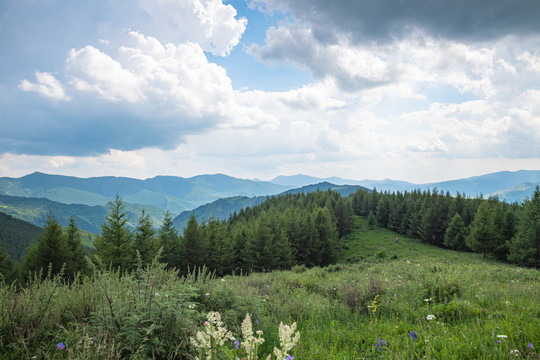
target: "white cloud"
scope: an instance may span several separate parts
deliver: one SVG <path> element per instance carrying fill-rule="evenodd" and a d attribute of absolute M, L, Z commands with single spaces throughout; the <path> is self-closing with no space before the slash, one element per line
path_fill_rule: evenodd
<path fill-rule="evenodd" d="M 220 56 L 225 56 L 237 45 L 246 28 L 247 22 L 245 18 L 236 19 L 237 13 L 231 4 L 224 5 L 221 0 L 139 0 L 138 4 L 148 18 L 146 24 L 138 22 L 139 28 L 145 33 L 153 35 L 163 41 L 179 44 L 187 41 L 198 43 L 204 50 Z"/>
<path fill-rule="evenodd" d="M 33 83 L 25 79 L 19 84 L 19 88 L 25 91 L 35 92 L 43 96 L 50 98 L 54 100 L 70 100 L 70 97 L 66 94 L 63 86 L 51 73 L 47 72 L 39 72 L 39 71 L 35 73 L 37 82 Z"/>

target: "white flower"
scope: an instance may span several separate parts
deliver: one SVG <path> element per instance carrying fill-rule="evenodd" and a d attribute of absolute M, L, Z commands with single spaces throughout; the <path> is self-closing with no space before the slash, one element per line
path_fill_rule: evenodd
<path fill-rule="evenodd" d="M 210 293 L 206 293 L 205 296 L 210 296 Z"/>
<path fill-rule="evenodd" d="M 507 336 L 505 335 L 497 335 L 498 338 L 507 338 Z"/>
<path fill-rule="evenodd" d="M 427 320 L 430 321 L 435 319 L 436 317 L 433 315 L 427 315 Z"/>
<path fill-rule="evenodd" d="M 227 281 L 226 280 L 222 278 L 221 281 L 223 282 Z"/>

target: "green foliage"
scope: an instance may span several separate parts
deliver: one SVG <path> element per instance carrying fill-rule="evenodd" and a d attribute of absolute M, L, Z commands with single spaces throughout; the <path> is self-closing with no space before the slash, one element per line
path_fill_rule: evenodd
<path fill-rule="evenodd" d="M 42 230 L 41 228 L 27 222 L 15 218 L 0 211 L 0 245 L 10 256 L 14 260 L 19 261 L 22 257 L 27 247 L 36 241 Z"/>
<path fill-rule="evenodd" d="M 118 194 L 114 201 L 109 204 L 109 213 L 101 227 L 101 234 L 96 238 L 94 246 L 96 255 L 106 264 L 110 265 L 114 268 L 128 269 L 132 267 L 135 261 L 135 252 L 132 245 L 132 234 L 127 224 L 128 221 L 127 214 L 124 209 L 124 203 Z"/>
<path fill-rule="evenodd" d="M 134 250 L 138 252 L 144 265 L 152 261 L 156 254 L 157 250 L 157 245 L 155 237 L 155 231 L 153 227 L 148 214 L 142 209 L 138 224 L 135 230 L 133 246 Z"/>
<path fill-rule="evenodd" d="M 23 259 L 22 269 L 25 276 L 30 276 L 34 273 L 39 273 L 43 274 L 47 271 L 54 276 L 61 273 L 65 275 L 66 268 L 66 264 L 73 265 L 73 254 L 64 232 L 56 219 L 52 214 L 50 214 L 42 234 L 37 243 L 29 248 Z M 69 271 L 74 270 L 71 267 Z"/>
<path fill-rule="evenodd" d="M 450 222 L 445 234 L 444 242 L 444 246 L 450 249 L 461 251 L 467 250 L 467 248 L 465 240 L 467 236 L 467 230 L 461 217 L 457 212 Z"/>
<path fill-rule="evenodd" d="M 523 265 L 540 267 L 540 187 L 537 186 L 532 199 L 525 202 L 519 221 L 516 235 L 511 239 L 508 260 L 511 262 Z"/>

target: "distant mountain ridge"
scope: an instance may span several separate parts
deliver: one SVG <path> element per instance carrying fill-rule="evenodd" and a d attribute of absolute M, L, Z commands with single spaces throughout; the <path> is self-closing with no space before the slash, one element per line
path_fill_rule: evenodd
<path fill-rule="evenodd" d="M 529 197 L 533 194 L 535 186 L 540 185 L 540 170 L 520 170 L 515 172 L 506 171 L 487 174 L 468 178 L 421 184 L 417 184 L 404 181 L 387 179 L 383 180 L 349 180 L 337 178 L 320 178 L 303 175 L 283 176 L 278 176 L 270 181 L 283 185 L 290 184 L 288 185 L 302 186 L 327 181 L 337 184 L 343 184 L 360 185 L 371 189 L 375 188 L 379 191 L 401 191 L 424 190 L 437 188 L 440 191 L 449 191 L 453 196 L 458 192 L 468 196 L 475 197 L 482 194 L 484 197 L 497 196 L 501 199 L 509 202 L 522 201 Z"/>
<path fill-rule="evenodd" d="M 152 205 L 176 214 L 216 200 L 220 198 L 235 196 L 255 196 L 276 194 L 292 188 L 272 183 L 240 179 L 221 174 L 211 175 L 201 175 L 190 178 L 185 178 L 170 176 L 158 176 L 144 180 L 121 177 L 104 177 L 82 178 L 59 175 L 52 175 L 36 172 L 19 178 L 0 178 L 0 194 L 11 196 L 43 198 L 67 204 L 104 205 L 118 194 L 128 203 L 137 204 Z"/>

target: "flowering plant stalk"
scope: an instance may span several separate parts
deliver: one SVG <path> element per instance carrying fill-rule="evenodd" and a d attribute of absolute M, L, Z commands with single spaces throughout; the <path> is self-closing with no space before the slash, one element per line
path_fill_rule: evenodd
<path fill-rule="evenodd" d="M 219 313 L 215 312 L 208 313 L 208 321 L 204 322 L 205 330 L 197 332 L 197 339 L 191 338 L 191 342 L 195 347 L 199 349 L 199 357 L 196 357 L 197 360 L 204 360 L 203 355 L 206 354 L 206 359 L 214 360 L 216 352 L 220 349 L 225 353 L 230 360 L 258 360 L 258 346 L 264 343 L 263 332 L 259 330 L 255 332 L 256 336 L 254 335 L 251 317 L 248 313 L 242 324 L 242 340 L 235 339 L 222 323 Z M 296 329 L 296 323 L 290 325 L 284 325 L 281 321 L 278 331 L 280 342 L 280 349 L 274 347 L 274 354 L 277 360 L 292 360 L 295 358 L 289 353 L 299 340 L 300 334 Z M 227 339 L 232 340 L 233 348 L 226 347 Z M 267 360 L 272 359 L 272 354 L 268 354 Z"/>

